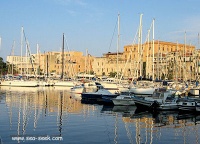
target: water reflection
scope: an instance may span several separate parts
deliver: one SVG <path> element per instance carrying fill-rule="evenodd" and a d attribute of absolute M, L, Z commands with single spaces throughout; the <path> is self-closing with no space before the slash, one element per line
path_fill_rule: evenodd
<path fill-rule="evenodd" d="M 177 141 L 176 143 L 199 143 L 200 130 L 199 128 L 200 120 L 200 116 L 199 114 L 191 113 L 181 113 L 177 111 L 161 111 L 157 113 L 150 113 L 146 111 L 141 111 L 135 107 L 134 106 L 128 107 L 130 106 L 115 106 L 113 107 L 105 106 L 101 109 L 103 113 L 117 113 L 118 117 L 121 115 L 123 120 L 126 131 L 126 133 L 130 143 L 136 143 L 138 144 L 143 143 L 147 144 L 152 143 L 167 143 Z"/>
<path fill-rule="evenodd" d="M 81 103 L 81 94 L 72 94 L 67 88 L 43 87 L 17 89 L 8 87 L 0 87 L 0 93 L 6 93 L 0 96 L 0 116 L 1 114 L 0 123 L 1 128 L 0 131 L 0 135 L 4 143 L 28 143 L 31 141 L 13 141 L 9 136 L 15 135 L 16 136 L 48 136 L 58 136 L 63 137 L 64 141 L 60 141 L 55 143 L 136 143 L 138 144 L 143 143 L 147 144 L 152 143 L 173 143 L 176 139 L 176 143 L 199 143 L 199 138 L 200 132 L 199 128 L 200 124 L 200 115 L 189 113 L 180 113 L 176 111 L 165 111 L 157 113 L 150 113 L 145 111 L 141 111 L 134 106 L 115 106 Z M 38 143 L 38 141 L 34 141 L 33 143 Z M 50 141 L 51 144 L 56 142 Z"/>
<path fill-rule="evenodd" d="M 52 117 L 52 121 L 49 121 L 49 125 L 44 123 L 43 124 L 52 126 L 55 122 L 57 127 L 58 131 L 53 131 L 52 134 L 62 136 L 63 124 L 63 119 L 67 118 L 67 115 L 69 115 L 69 113 L 81 113 L 83 106 L 80 101 L 71 98 L 69 91 L 66 89 L 57 89 L 56 91 L 54 87 L 44 88 L 38 88 L 40 87 L 32 88 L 25 88 L 19 89 L 21 88 L 5 87 L 1 87 L 1 91 L 6 93 L 5 101 L 6 103 L 9 114 L 10 128 L 11 130 L 16 128 L 15 127 L 16 122 L 17 120 L 17 132 L 16 134 L 13 130 L 11 134 L 16 135 L 20 136 L 25 135 L 29 133 L 27 130 L 27 128 L 30 132 L 30 127 L 32 127 L 32 120 L 33 122 L 33 130 L 37 132 L 38 123 L 39 119 L 41 123 L 41 121 L 46 120 L 42 117 Z M 54 117 L 57 112 L 56 121 L 53 122 Z"/>

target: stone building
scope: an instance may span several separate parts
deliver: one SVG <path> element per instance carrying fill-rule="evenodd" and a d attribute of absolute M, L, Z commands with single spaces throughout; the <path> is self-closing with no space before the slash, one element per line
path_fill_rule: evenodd
<path fill-rule="evenodd" d="M 179 68 L 183 75 L 179 78 L 190 78 L 194 79 L 194 75 L 195 67 L 194 63 L 197 63 L 193 59 L 195 50 L 195 46 L 161 41 L 154 41 L 154 53 L 153 50 L 153 42 L 151 42 L 142 44 L 141 46 L 137 44 L 133 45 L 128 45 L 124 46 L 124 51 L 119 53 L 108 53 L 103 55 L 102 57 L 94 58 L 93 67 L 94 72 L 99 76 L 102 76 L 102 74 L 109 75 L 110 72 L 117 72 L 124 77 L 129 78 L 136 78 L 140 76 L 144 77 L 149 78 L 151 77 L 155 79 L 166 78 L 173 78 L 175 75 L 175 70 L 169 71 L 169 68 L 172 69 L 172 64 L 175 65 L 175 63 L 171 61 L 175 58 L 175 54 L 179 59 L 176 58 L 177 63 L 179 61 Z M 154 62 L 152 61 L 154 56 Z"/>
<path fill-rule="evenodd" d="M 11 56 L 7 56 L 7 62 L 14 65 L 17 70 L 18 75 L 19 74 L 26 75 L 40 75 L 53 76 L 57 76 L 59 77 L 62 73 L 62 68 L 63 70 L 63 74 L 67 77 L 73 77 L 77 75 L 79 73 L 90 73 L 92 70 L 92 65 L 93 57 L 90 55 L 84 56 L 82 52 L 72 51 L 68 52 L 64 52 L 64 56 L 62 58 L 62 52 L 47 52 L 40 54 L 32 54 L 31 57 Z M 62 59 L 64 60 L 62 63 Z"/>
<path fill-rule="evenodd" d="M 195 46 L 170 42 L 158 41 L 154 41 L 154 45 L 152 41 L 139 45 L 138 44 L 132 45 L 126 45 L 123 52 L 110 52 L 106 53 L 101 57 L 94 57 L 88 54 L 84 56 L 82 52 L 72 51 L 68 52 L 64 52 L 64 57 L 61 52 L 47 52 L 40 54 L 32 54 L 31 57 L 7 56 L 7 60 L 10 64 L 14 64 L 19 74 L 47 75 L 58 76 L 62 75 L 62 68 L 63 70 L 63 74 L 67 77 L 73 77 L 80 73 L 94 74 L 99 77 L 104 76 L 108 76 L 112 73 L 117 73 L 116 77 L 121 78 L 136 78 L 140 76 L 148 78 L 160 79 L 163 78 L 173 79 L 177 78 L 186 80 L 187 79 L 197 79 L 199 72 L 199 62 L 200 52 L 199 50 L 195 50 Z M 63 62 L 62 57 L 64 60 Z"/>

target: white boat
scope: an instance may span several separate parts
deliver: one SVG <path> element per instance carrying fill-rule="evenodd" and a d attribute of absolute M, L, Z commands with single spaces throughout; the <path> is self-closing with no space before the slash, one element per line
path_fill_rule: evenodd
<path fill-rule="evenodd" d="M 38 85 L 41 86 L 50 86 L 51 84 L 47 81 L 45 81 L 41 80 L 43 81 L 38 81 Z"/>
<path fill-rule="evenodd" d="M 179 108 L 179 110 L 184 111 L 194 111 L 192 112 L 196 111 L 196 99 L 189 98 L 186 98 L 179 100 L 177 104 L 178 104 Z"/>
<path fill-rule="evenodd" d="M 54 81 L 54 85 L 52 86 L 56 86 L 69 87 L 73 87 L 77 84 L 73 81 Z"/>
<path fill-rule="evenodd" d="M 71 96 L 72 98 L 76 100 L 81 101 L 81 94 L 73 93 Z"/>
<path fill-rule="evenodd" d="M 105 89 L 109 91 L 114 94 L 115 93 L 119 93 L 119 89 L 116 83 L 106 82 L 100 82 L 100 83 L 104 88 Z"/>
<path fill-rule="evenodd" d="M 117 96 L 117 97 L 112 99 L 112 100 L 115 106 L 116 105 L 135 105 L 135 103 L 133 99 L 131 99 L 135 96 L 125 95 L 121 95 Z"/>
<path fill-rule="evenodd" d="M 7 92 L 5 91 L 13 92 L 17 93 L 16 92 L 22 93 L 20 92 L 31 92 L 35 93 L 40 90 L 39 87 L 24 87 L 22 88 L 10 86 L 1 86 L 0 89 L 0 91 L 4 91 Z"/>
<path fill-rule="evenodd" d="M 196 106 L 195 109 L 196 107 L 196 112 L 200 112 L 200 100 L 196 101 Z"/>
<path fill-rule="evenodd" d="M 168 99 L 166 99 L 164 103 L 163 103 L 157 108 L 160 110 L 177 110 L 178 108 L 177 102 L 178 98 L 174 98 L 168 97 Z"/>
<path fill-rule="evenodd" d="M 84 87 L 86 92 L 92 92 L 97 91 L 98 87 L 97 89 L 97 86 L 95 82 L 87 82 L 83 84 Z"/>
<path fill-rule="evenodd" d="M 84 88 L 85 89 L 83 84 L 81 85 L 75 85 L 75 86 L 71 88 L 71 92 L 77 94 L 82 94 L 84 92 Z"/>
<path fill-rule="evenodd" d="M 100 82 L 100 83 L 104 88 L 105 89 L 109 91 L 114 94 L 117 93 L 121 93 L 119 92 L 125 91 L 129 89 L 129 86 L 121 83 L 107 82 Z"/>
<path fill-rule="evenodd" d="M 152 96 L 137 96 L 133 97 L 135 104 L 138 107 L 136 108 L 151 110 L 173 110 L 178 109 L 177 101 L 178 99 L 177 95 L 173 93 L 170 91 L 155 91 Z"/>
<path fill-rule="evenodd" d="M 22 80 L 4 80 L 0 82 L 0 86 L 4 86 L 17 87 L 37 87 L 38 86 L 38 82 L 36 81 L 30 81 L 26 80 L 28 81 Z"/>
<path fill-rule="evenodd" d="M 190 88 L 189 93 L 191 95 L 195 96 L 199 96 L 200 94 L 200 88 Z"/>
<path fill-rule="evenodd" d="M 110 99 L 115 98 L 120 94 L 114 94 L 110 92 L 102 87 L 101 87 L 95 92 L 85 92 L 81 94 L 82 98 L 82 101 L 88 101 L 101 102 L 105 102 L 112 103 L 112 100 Z"/>
<path fill-rule="evenodd" d="M 155 87 L 133 87 L 135 88 L 130 88 L 130 92 L 135 94 L 136 95 L 152 95 L 156 89 Z"/>

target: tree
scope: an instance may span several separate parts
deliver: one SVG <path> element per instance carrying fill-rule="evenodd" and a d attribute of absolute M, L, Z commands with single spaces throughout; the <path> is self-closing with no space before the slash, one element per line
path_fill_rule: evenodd
<path fill-rule="evenodd" d="M 0 74 L 2 75 L 7 73 L 8 72 L 8 68 L 5 62 L 4 62 L 2 57 L 0 57 Z"/>
<path fill-rule="evenodd" d="M 117 74 L 117 72 L 110 72 L 109 75 L 111 77 L 115 77 Z"/>

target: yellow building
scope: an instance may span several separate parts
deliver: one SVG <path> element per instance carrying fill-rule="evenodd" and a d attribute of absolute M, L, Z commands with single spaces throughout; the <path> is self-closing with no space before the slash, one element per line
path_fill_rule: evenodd
<path fill-rule="evenodd" d="M 106 53 L 101 57 L 93 57 L 88 54 L 84 56 L 82 52 L 72 51 L 68 52 L 64 52 L 63 62 L 62 59 L 62 52 L 48 52 L 41 54 L 32 54 L 31 59 L 27 57 L 22 57 L 22 62 L 20 56 L 7 56 L 7 61 L 11 64 L 13 63 L 18 71 L 18 73 L 27 74 L 40 74 L 45 75 L 60 76 L 62 73 L 62 63 L 63 65 L 63 72 L 66 77 L 73 77 L 80 73 L 89 73 L 93 72 L 98 77 L 104 76 L 108 76 L 112 73 L 118 73 L 118 78 L 124 77 L 125 78 L 136 78 L 142 76 L 147 78 L 151 77 L 155 79 L 166 78 L 172 79 L 176 78 L 185 79 L 196 79 L 197 75 L 199 71 L 198 63 L 199 57 L 199 50 L 198 53 L 195 49 L 195 46 L 161 41 L 154 41 L 154 45 L 152 41 L 141 45 L 136 44 L 134 45 L 126 45 L 123 52 L 113 53 L 110 52 Z M 178 76 L 176 76 L 176 71 L 180 72 Z M 154 46 L 154 52 L 152 51 Z"/>
<path fill-rule="evenodd" d="M 31 57 L 11 56 L 7 56 L 7 60 L 9 63 L 14 65 L 17 70 L 18 75 L 19 74 L 26 75 L 26 74 L 33 75 L 41 75 L 56 76 L 60 76 L 62 73 L 62 64 L 63 66 L 63 70 L 64 76 L 68 77 L 72 77 L 77 75 L 79 73 L 90 73 L 92 70 L 92 65 L 93 57 L 90 55 L 84 56 L 82 52 L 72 51 L 68 52 L 64 52 L 64 54 L 63 59 L 62 56 L 62 52 L 48 52 L 41 54 L 32 54 Z M 62 62 L 62 58 L 64 61 Z"/>
<path fill-rule="evenodd" d="M 170 42 L 158 41 L 154 41 L 154 56 L 153 53 L 153 42 L 151 41 L 152 42 L 142 44 L 141 46 L 137 44 L 133 45 L 128 45 L 124 46 L 124 52 L 118 53 L 108 53 L 103 55 L 103 57 L 94 58 L 93 69 L 97 76 L 101 76 L 104 74 L 108 76 L 110 72 L 117 72 L 123 75 L 123 77 L 132 78 L 136 78 L 140 76 L 142 76 L 148 78 L 152 77 L 154 72 L 154 78 L 165 78 L 170 77 L 169 74 L 169 68 L 173 67 L 169 64 L 172 63 L 171 58 L 175 59 L 174 54 L 175 53 L 180 58 L 176 60 L 179 61 L 179 65 L 182 64 L 181 68 L 179 68 L 182 73 L 181 79 L 182 78 L 194 78 L 194 61 L 188 60 L 189 58 L 194 56 L 193 54 L 195 50 L 195 46 L 183 44 L 174 43 Z M 171 75 L 175 76 L 172 69 L 172 73 Z M 153 56 L 154 58 L 154 67 L 153 64 Z M 186 63 L 183 63 L 185 59 Z M 182 65 L 185 64 L 185 66 Z"/>

